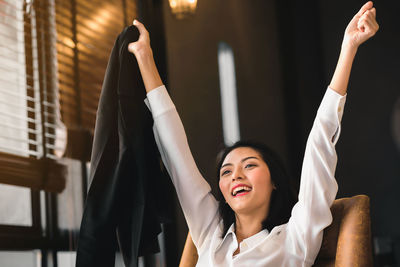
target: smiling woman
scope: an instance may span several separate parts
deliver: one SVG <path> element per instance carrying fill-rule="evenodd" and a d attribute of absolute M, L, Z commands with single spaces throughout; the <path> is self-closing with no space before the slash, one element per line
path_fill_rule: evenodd
<path fill-rule="evenodd" d="M 220 191 L 217 201 L 210 192 L 211 188 L 198 170 L 190 150 L 182 123 L 174 104 L 160 78 L 151 51 L 149 34 L 142 23 L 133 21 L 140 33 L 139 40 L 129 45 L 129 50 L 136 56 L 147 93 L 146 103 L 152 113 L 154 121 L 154 135 L 164 163 L 173 181 L 194 243 L 199 255 L 197 266 L 312 266 L 320 249 L 324 229 L 332 223 L 332 216 L 330 208 L 336 196 L 338 186 L 334 177 L 337 160 L 335 146 L 339 138 L 350 70 L 359 45 L 374 35 L 378 28 L 375 18 L 376 11 L 371 2 L 367 2 L 352 19 L 346 29 L 339 60 L 331 82 L 322 100 L 307 142 L 302 169 L 299 196 L 294 206 L 295 198 L 290 194 L 289 179 L 278 157 L 269 149 L 262 145 L 254 143 L 239 142 L 221 152 L 217 167 Z"/>
<path fill-rule="evenodd" d="M 255 191 L 257 193 L 261 191 L 260 198 L 264 197 L 265 203 L 269 204 L 269 207 L 261 211 L 262 217 L 262 225 L 261 229 L 267 229 L 271 231 L 273 227 L 287 222 L 290 216 L 291 210 L 297 199 L 289 177 L 279 156 L 272 150 L 263 144 L 249 141 L 239 141 L 232 145 L 222 150 L 217 157 L 217 164 L 216 168 L 220 186 L 216 197 L 219 202 L 219 211 L 220 215 L 223 219 L 224 228 L 222 234 L 224 237 L 230 226 L 236 221 L 234 208 L 224 199 L 229 198 L 229 194 L 223 193 L 224 187 L 228 186 L 232 179 L 237 180 L 236 185 L 246 182 L 248 176 L 244 173 L 232 173 L 234 165 L 230 163 L 243 157 L 240 161 L 241 165 L 236 167 L 243 167 L 243 172 L 246 172 L 253 176 L 259 176 L 253 179 L 261 178 L 261 183 L 267 183 L 263 190 Z M 255 155 L 245 157 L 244 155 Z"/>

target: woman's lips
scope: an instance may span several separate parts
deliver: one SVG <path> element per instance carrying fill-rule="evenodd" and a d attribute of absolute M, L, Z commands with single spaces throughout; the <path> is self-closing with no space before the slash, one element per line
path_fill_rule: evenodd
<path fill-rule="evenodd" d="M 236 197 L 243 196 L 249 193 L 250 193 L 250 191 L 244 191 L 246 192 L 237 193 L 234 197 L 233 195 L 234 199 Z"/>
<path fill-rule="evenodd" d="M 231 191 L 231 194 L 233 197 L 246 195 L 248 193 L 252 191 L 252 187 L 248 185 L 244 184 L 238 184 L 234 186 Z"/>

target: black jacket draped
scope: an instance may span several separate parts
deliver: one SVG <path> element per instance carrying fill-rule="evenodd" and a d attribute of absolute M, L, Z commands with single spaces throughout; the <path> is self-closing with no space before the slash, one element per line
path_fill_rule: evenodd
<path fill-rule="evenodd" d="M 127 51 L 128 43 L 138 40 L 139 33 L 134 26 L 129 26 L 122 31 L 116 40 L 110 56 L 104 79 L 98 107 L 91 158 L 90 177 L 91 182 L 84 210 L 79 237 L 76 267 L 114 266 L 116 248 L 118 243 L 123 256 L 125 265 L 130 267 L 137 266 L 137 258 L 142 255 L 159 251 L 157 236 L 161 232 L 160 223 L 166 221 L 169 213 L 168 201 L 165 188 L 170 186 L 162 165 L 152 130 L 153 121 L 151 115 L 144 102 L 145 94 L 144 86 L 135 56 Z"/>

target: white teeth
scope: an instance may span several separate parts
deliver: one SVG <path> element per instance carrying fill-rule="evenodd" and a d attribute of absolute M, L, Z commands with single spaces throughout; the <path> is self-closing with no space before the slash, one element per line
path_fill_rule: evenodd
<path fill-rule="evenodd" d="M 236 187 L 232 192 L 232 195 L 235 196 L 236 196 L 237 192 L 241 190 L 250 191 L 251 189 L 251 187 L 245 186 L 238 186 L 240 187 Z"/>

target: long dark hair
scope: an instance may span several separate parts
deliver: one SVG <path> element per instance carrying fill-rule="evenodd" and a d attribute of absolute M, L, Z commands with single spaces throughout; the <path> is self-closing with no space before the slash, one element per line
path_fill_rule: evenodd
<path fill-rule="evenodd" d="M 220 168 L 226 156 L 233 150 L 240 147 L 248 147 L 253 149 L 258 152 L 268 167 L 271 175 L 271 182 L 274 184 L 275 188 L 272 192 L 268 215 L 262 223 L 262 229 L 267 229 L 270 231 L 276 226 L 288 222 L 293 207 L 297 200 L 297 194 L 296 194 L 291 180 L 284 167 L 284 166 L 277 153 L 265 145 L 254 141 L 238 141 L 232 145 L 224 148 L 218 153 L 217 160 L 217 177 L 219 181 Z M 219 187 L 218 188 L 216 199 L 219 201 L 219 213 L 223 221 L 224 229 L 222 237 L 225 235 L 232 223 L 235 223 L 235 214 L 231 207 L 227 204 Z"/>

